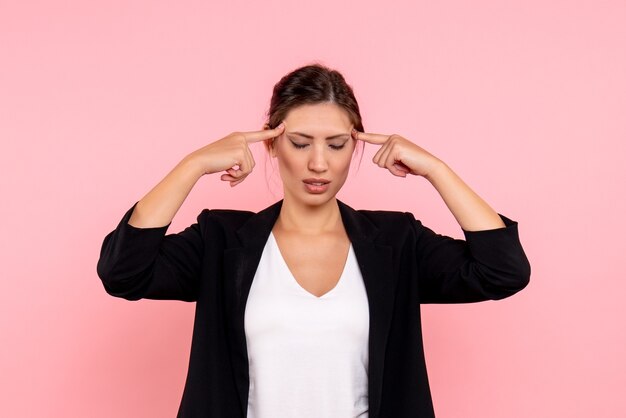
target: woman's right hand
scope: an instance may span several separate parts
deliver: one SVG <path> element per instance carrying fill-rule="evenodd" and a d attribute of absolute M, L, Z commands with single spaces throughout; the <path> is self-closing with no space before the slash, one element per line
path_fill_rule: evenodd
<path fill-rule="evenodd" d="M 225 171 L 219 179 L 230 182 L 230 186 L 233 187 L 242 182 L 252 170 L 255 165 L 253 156 L 249 148 L 249 144 L 266 140 L 279 136 L 284 131 L 284 123 L 282 123 L 275 128 L 260 131 L 244 132 L 234 132 L 221 139 L 207 145 L 191 153 L 189 157 L 200 165 L 203 174 L 210 174 L 218 172 Z"/>

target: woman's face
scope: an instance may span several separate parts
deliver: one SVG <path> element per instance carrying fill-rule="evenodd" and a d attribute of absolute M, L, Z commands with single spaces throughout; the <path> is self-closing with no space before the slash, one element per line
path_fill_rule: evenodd
<path fill-rule="evenodd" d="M 319 205 L 332 200 L 343 185 L 347 177 L 352 156 L 355 146 L 355 141 L 351 136 L 352 123 L 346 111 L 334 103 L 320 103 L 309 105 L 302 105 L 290 110 L 284 120 L 285 128 L 282 134 L 275 139 L 270 149 L 271 155 L 277 158 L 284 189 L 285 199 L 309 205 Z"/>

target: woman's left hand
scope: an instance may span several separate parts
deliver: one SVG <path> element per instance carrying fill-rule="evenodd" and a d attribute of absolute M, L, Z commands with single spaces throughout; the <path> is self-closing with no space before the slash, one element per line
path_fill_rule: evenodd
<path fill-rule="evenodd" d="M 444 162 L 410 141 L 398 135 L 385 135 L 360 132 L 353 129 L 352 134 L 353 138 L 381 146 L 373 159 L 374 163 L 383 168 L 387 168 L 395 176 L 405 177 L 408 173 L 425 177 L 436 189 L 462 228 L 466 231 L 473 231 L 503 228 L 505 224 L 499 215 L 452 171 Z"/>
<path fill-rule="evenodd" d="M 429 176 L 441 161 L 433 155 L 409 140 L 397 134 L 388 135 L 360 132 L 353 129 L 352 134 L 353 138 L 372 144 L 382 145 L 373 158 L 373 162 L 382 168 L 386 168 L 393 174 L 400 177 L 406 177 L 407 174 L 419 175 L 428 178 Z"/>

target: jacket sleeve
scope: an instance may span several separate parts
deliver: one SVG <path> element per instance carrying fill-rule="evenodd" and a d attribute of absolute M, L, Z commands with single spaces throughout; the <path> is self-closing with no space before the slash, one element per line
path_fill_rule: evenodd
<path fill-rule="evenodd" d="M 503 228 L 479 231 L 464 231 L 465 241 L 437 234 L 412 217 L 417 241 L 416 246 L 419 279 L 420 303 L 464 303 L 503 299 L 516 293 L 528 285 L 530 277 L 530 265 L 519 240 L 518 223 L 500 214 L 499 215 L 505 224 Z"/>
<path fill-rule="evenodd" d="M 97 266 L 97 272 L 108 294 L 129 300 L 148 299 L 167 299 L 187 301 L 195 301 L 197 297 L 197 289 L 201 274 L 203 249 L 203 240 L 199 224 L 202 214 L 198 216 L 198 221 L 177 234 L 165 234 L 171 224 L 160 227 L 140 228 L 127 224 L 137 204 L 136 203 L 125 213 L 117 227 L 104 238 Z"/>

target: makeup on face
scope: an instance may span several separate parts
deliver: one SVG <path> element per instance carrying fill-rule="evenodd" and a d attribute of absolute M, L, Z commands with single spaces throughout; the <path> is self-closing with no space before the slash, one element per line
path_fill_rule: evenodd
<path fill-rule="evenodd" d="M 285 128 L 273 149 L 273 156 L 278 158 L 279 168 L 286 200 L 306 202 L 308 204 L 322 204 L 332 199 L 341 188 L 348 175 L 352 153 L 357 142 L 350 131 L 354 127 L 347 114 L 337 104 L 327 103 L 310 105 L 302 105 L 290 111 L 285 119 Z"/>

